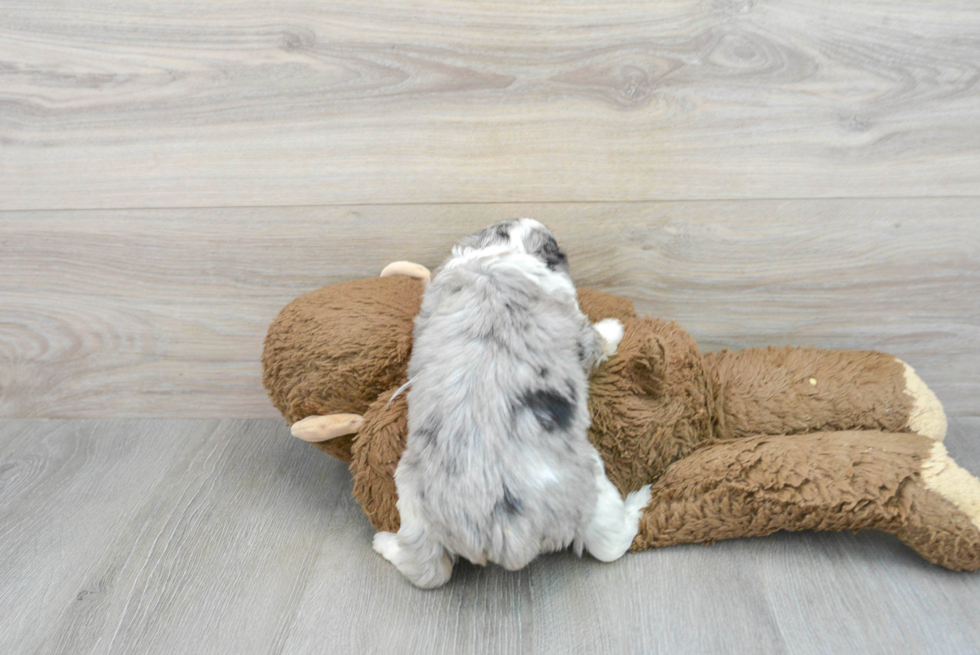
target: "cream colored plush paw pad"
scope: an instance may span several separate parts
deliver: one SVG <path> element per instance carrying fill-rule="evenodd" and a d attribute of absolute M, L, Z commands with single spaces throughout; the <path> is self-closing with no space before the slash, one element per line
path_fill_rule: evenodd
<path fill-rule="evenodd" d="M 941 403 L 935 395 L 915 372 L 913 368 L 901 360 L 897 360 L 903 365 L 906 385 L 905 393 L 912 397 L 913 403 L 909 417 L 908 426 L 912 431 L 937 441 L 942 441 L 946 435 L 947 427 L 947 419 Z"/>
<path fill-rule="evenodd" d="M 980 530 L 980 481 L 967 471 L 959 466 L 950 458 L 944 445 L 937 442 L 932 447 L 929 458 L 924 463 L 921 470 L 922 478 L 927 488 L 941 495 L 970 517 L 974 525 Z"/>

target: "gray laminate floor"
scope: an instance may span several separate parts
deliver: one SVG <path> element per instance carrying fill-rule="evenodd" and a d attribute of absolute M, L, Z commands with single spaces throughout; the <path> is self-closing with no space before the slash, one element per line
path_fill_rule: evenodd
<path fill-rule="evenodd" d="M 344 465 L 292 438 L 282 423 L 272 420 L 7 420 L 0 422 L 0 653 L 305 653 L 309 652 L 540 653 L 980 653 L 980 575 L 949 572 L 926 563 L 895 539 L 885 534 L 789 534 L 633 554 L 611 565 L 567 555 L 546 556 L 519 573 L 460 565 L 449 586 L 425 593 L 410 586 L 369 548 L 372 530 L 351 497 L 351 481 Z M 980 471 L 980 418 L 952 419 L 947 444 L 954 458 L 974 472 Z"/>

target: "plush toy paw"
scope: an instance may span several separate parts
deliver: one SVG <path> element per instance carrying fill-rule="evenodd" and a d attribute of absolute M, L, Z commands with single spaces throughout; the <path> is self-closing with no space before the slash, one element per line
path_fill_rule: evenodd
<path fill-rule="evenodd" d="M 931 562 L 952 570 L 980 571 L 980 481 L 954 462 L 941 442 L 934 442 L 926 459 L 921 463 L 920 476 L 921 486 L 912 483 L 905 491 L 907 505 L 910 509 L 903 526 L 895 532 L 899 538 Z"/>
<path fill-rule="evenodd" d="M 623 324 L 620 320 L 613 318 L 609 318 L 600 321 L 593 326 L 603 339 L 603 354 L 605 358 L 612 357 L 616 352 L 624 334 Z"/>
<path fill-rule="evenodd" d="M 943 441 L 947 430 L 947 419 L 941 403 L 936 396 L 927 386 L 915 372 L 913 368 L 901 360 L 897 360 L 903 365 L 906 385 L 905 393 L 913 398 L 913 402 L 907 426 L 912 431 L 937 441 Z"/>
<path fill-rule="evenodd" d="M 960 466 L 950 457 L 944 445 L 936 442 L 932 447 L 929 458 L 923 463 L 921 475 L 927 489 L 936 492 L 954 505 L 967 516 L 976 528 L 980 531 L 980 481 Z"/>

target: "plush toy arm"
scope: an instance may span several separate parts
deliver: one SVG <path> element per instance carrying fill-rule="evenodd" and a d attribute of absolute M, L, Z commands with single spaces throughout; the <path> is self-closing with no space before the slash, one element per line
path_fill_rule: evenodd
<path fill-rule="evenodd" d="M 897 432 L 914 431 L 938 441 L 946 435 L 946 418 L 941 403 L 909 366 L 892 355 L 871 351 L 824 350 L 813 348 L 782 348 L 771 347 L 704 354 L 704 361 L 716 388 L 716 437 L 735 438 L 753 434 L 786 434 L 828 430 L 877 429 Z"/>
<path fill-rule="evenodd" d="M 942 444 L 917 434 L 850 431 L 818 433 L 805 436 L 757 436 L 731 441 L 710 443 L 671 465 L 652 487 L 651 499 L 641 519 L 633 550 L 687 543 L 707 543 L 730 538 L 767 535 L 779 530 L 854 530 L 871 528 L 893 533 L 929 561 L 952 570 L 980 570 L 980 482 L 951 459 Z"/>
<path fill-rule="evenodd" d="M 397 489 L 394 479 L 394 473 L 407 441 L 407 402 L 405 393 L 396 394 L 398 389 L 391 389 L 372 403 L 364 415 L 364 422 L 358 436 L 353 445 L 351 467 L 354 478 L 353 494 L 374 527 L 380 531 L 397 532 L 400 525 L 400 518 L 396 507 Z"/>

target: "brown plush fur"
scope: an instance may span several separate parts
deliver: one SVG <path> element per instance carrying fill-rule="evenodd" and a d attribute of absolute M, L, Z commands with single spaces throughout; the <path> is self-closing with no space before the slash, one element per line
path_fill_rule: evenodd
<path fill-rule="evenodd" d="M 325 287 L 299 297 L 284 308 L 269 328 L 263 355 L 263 381 L 274 404 L 290 424 L 308 416 L 341 413 L 363 414 L 380 394 L 403 384 L 411 348 L 413 320 L 421 305 L 422 282 L 405 277 L 389 277 L 377 279 L 358 280 Z M 353 437 L 349 436 L 316 445 L 326 452 L 344 461 L 350 461 Z"/>
<path fill-rule="evenodd" d="M 637 316 L 630 301 L 594 291 L 579 291 L 580 307 L 594 321 L 615 316 L 624 322 L 625 333 L 617 354 L 593 375 L 590 389 L 591 439 L 603 457 L 610 478 L 623 494 L 653 482 L 653 497 L 645 512 L 633 549 L 769 534 L 777 530 L 833 530 L 873 528 L 894 533 L 932 562 L 954 569 L 980 570 L 980 533 L 978 517 L 923 483 L 922 465 L 934 441 L 907 430 L 912 403 L 900 361 L 883 353 L 789 348 L 769 348 L 701 354 L 694 339 L 675 323 Z M 271 326 L 263 358 L 264 380 L 273 401 L 290 423 L 314 414 L 361 413 L 365 420 L 360 432 L 316 445 L 352 465 L 355 495 L 373 525 L 380 530 L 395 531 L 399 527 L 393 474 L 405 444 L 407 411 L 404 393 L 387 402 L 403 382 L 411 346 L 411 325 L 420 303 L 422 283 L 403 277 L 389 277 L 328 286 L 291 302 Z"/>
<path fill-rule="evenodd" d="M 681 543 L 707 543 L 726 538 L 767 535 L 778 530 L 811 530 L 834 531 L 874 528 L 896 534 L 928 560 L 956 571 L 980 569 L 980 533 L 957 507 L 925 487 L 919 471 L 934 442 L 917 434 L 865 431 L 809 433 L 804 440 L 796 436 L 755 436 L 736 441 L 713 441 L 669 468 L 652 487 L 652 496 L 632 549 L 638 550 Z"/>
<path fill-rule="evenodd" d="M 374 527 L 382 531 L 397 532 L 400 522 L 396 507 L 397 495 L 394 472 L 407 441 L 407 409 L 406 394 L 401 394 L 388 404 L 394 390 L 382 395 L 371 407 L 365 417 L 366 432 L 362 429 L 354 446 L 351 467 L 354 479 L 353 493 Z"/>
<path fill-rule="evenodd" d="M 856 428 L 901 431 L 908 422 L 912 399 L 904 393 L 903 365 L 894 356 L 872 351 L 831 351 L 812 348 L 782 348 L 770 347 L 704 354 L 704 365 L 711 372 L 718 401 L 715 414 L 715 436 L 720 439 L 744 437 L 753 434 L 801 433 L 822 430 L 842 430 Z"/>

